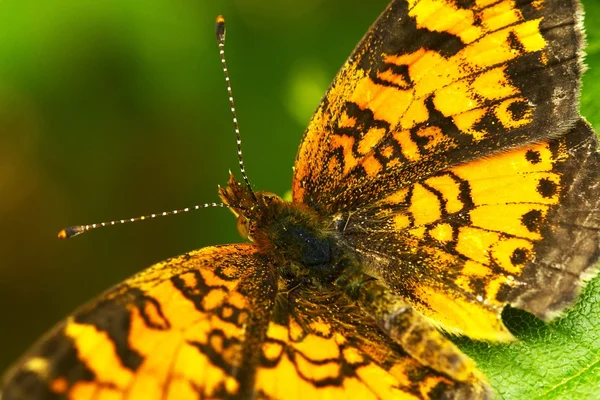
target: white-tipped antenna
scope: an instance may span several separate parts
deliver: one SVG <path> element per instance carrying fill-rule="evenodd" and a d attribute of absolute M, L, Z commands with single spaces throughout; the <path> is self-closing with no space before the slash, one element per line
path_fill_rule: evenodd
<path fill-rule="evenodd" d="M 216 20 L 216 35 L 219 48 L 219 52 L 225 79 L 233 122 L 237 141 L 237 152 L 239 165 L 243 179 L 251 194 L 254 200 L 257 201 L 255 194 L 249 182 L 245 169 L 242 154 L 241 139 L 238 120 L 236 114 L 231 85 L 227 67 L 224 48 L 225 36 L 225 20 L 223 16 L 218 16 Z"/>
<path fill-rule="evenodd" d="M 123 224 L 145 220 L 182 213 L 203 208 L 216 207 L 243 209 L 238 206 L 234 206 L 223 203 L 205 203 L 205 204 L 179 209 L 137 217 L 93 224 L 89 225 L 80 225 L 70 226 L 61 230 L 58 234 L 58 238 L 63 239 L 67 239 L 98 228 Z M 252 189 L 246 174 L 242 157 L 241 140 L 240 133 L 233 100 L 231 86 L 224 54 L 225 22 L 223 17 L 219 16 L 216 21 L 216 31 L 223 71 L 224 72 L 235 131 L 237 139 L 238 159 L 243 179 L 256 202 L 256 196 Z"/>
<path fill-rule="evenodd" d="M 222 203 L 205 203 L 207 204 L 197 205 L 191 207 L 158 213 L 154 213 L 149 215 L 131 218 L 99 223 L 88 225 L 82 225 L 70 226 L 61 230 L 58 234 L 58 239 L 67 239 L 76 236 L 94 229 L 109 226 L 118 225 L 161 217 L 166 216 L 183 213 L 204 208 L 215 207 L 229 208 L 229 205 Z"/>

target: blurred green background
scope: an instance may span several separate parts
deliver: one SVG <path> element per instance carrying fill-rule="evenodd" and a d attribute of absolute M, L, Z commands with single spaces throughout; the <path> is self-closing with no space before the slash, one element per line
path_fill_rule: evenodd
<path fill-rule="evenodd" d="M 228 30 L 226 51 L 243 138 L 246 169 L 255 188 L 283 194 L 291 187 L 292 165 L 304 128 L 335 73 L 364 33 L 388 2 L 384 0 L 369 2 L 357 0 L 223 0 L 210 2 L 205 0 L 105 0 L 100 2 L 8 0 L 0 2 L 0 300 L 0 373 L 37 338 L 79 305 L 150 264 L 207 245 L 240 241 L 233 216 L 225 209 L 211 209 L 133 225 L 104 229 L 67 241 L 56 240 L 56 232 L 66 225 L 100 222 L 217 201 L 216 184 L 225 185 L 229 169 L 237 173 L 235 142 L 214 33 L 215 16 L 225 14 Z M 600 27 L 588 22 L 588 71 L 585 77 L 581 112 L 600 129 L 600 101 L 593 98 L 600 81 Z M 587 22 L 600 20 L 600 4 L 595 0 L 586 0 Z"/>

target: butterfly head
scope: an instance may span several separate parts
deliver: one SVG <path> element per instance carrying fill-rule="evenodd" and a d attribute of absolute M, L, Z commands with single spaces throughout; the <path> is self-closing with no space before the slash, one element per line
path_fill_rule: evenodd
<path fill-rule="evenodd" d="M 315 212 L 302 205 L 286 201 L 271 192 L 258 192 L 252 193 L 246 185 L 235 180 L 234 176 L 230 176 L 228 186 L 219 190 L 220 196 L 237 217 L 237 224 L 238 230 L 243 237 L 252 241 L 262 250 L 271 254 L 279 254 L 288 259 L 296 260 L 305 265 L 309 266 L 330 264 L 332 251 L 332 238 L 330 232 L 323 228 L 323 223 Z"/>
<path fill-rule="evenodd" d="M 231 173 L 227 187 L 219 189 L 219 195 L 237 217 L 237 228 L 242 237 L 256 241 L 256 236 L 264 225 L 266 220 L 276 212 L 277 206 L 286 202 L 278 196 L 270 192 L 252 192 L 248 186 L 237 181 Z"/>

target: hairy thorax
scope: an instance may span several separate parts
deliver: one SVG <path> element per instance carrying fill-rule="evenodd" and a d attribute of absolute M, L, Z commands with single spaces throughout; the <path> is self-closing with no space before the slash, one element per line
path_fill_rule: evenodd
<path fill-rule="evenodd" d="M 346 251 L 342 251 L 341 232 L 343 225 L 330 218 L 324 219 L 314 211 L 303 205 L 285 201 L 281 198 L 269 192 L 251 192 L 242 184 L 230 178 L 228 187 L 220 191 L 221 196 L 238 218 L 238 229 L 241 235 L 253 241 L 263 252 L 277 258 L 274 263 L 279 267 L 277 273 L 283 278 L 289 281 L 299 283 L 303 282 L 324 285 L 333 283 L 341 278 L 346 279 L 343 275 L 349 273 L 349 267 L 358 264 Z"/>

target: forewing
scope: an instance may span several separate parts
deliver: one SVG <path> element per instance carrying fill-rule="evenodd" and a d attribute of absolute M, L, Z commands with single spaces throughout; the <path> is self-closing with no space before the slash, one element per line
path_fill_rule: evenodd
<path fill-rule="evenodd" d="M 582 36 L 577 0 L 495 1 L 397 0 L 392 2 L 370 29 L 336 77 L 309 124 L 297 156 L 293 186 L 293 199 L 326 213 L 362 207 L 418 180 L 460 163 L 565 133 L 577 121 L 579 84 L 582 67 L 580 56 Z"/>
<path fill-rule="evenodd" d="M 343 240 L 360 255 L 371 274 L 381 278 L 409 300 L 418 309 L 446 329 L 464 333 L 474 339 L 507 340 L 513 338 L 501 323 L 500 314 L 506 303 L 524 309 L 548 321 L 576 299 L 581 283 L 596 274 L 600 242 L 600 162 L 595 134 L 587 122 L 580 120 L 574 128 L 563 137 L 467 163 L 441 172 L 390 195 L 371 208 L 336 216 L 347 220 Z"/>
<path fill-rule="evenodd" d="M 266 331 L 276 289 L 274 272 L 264 258 L 257 254 L 254 245 L 233 245 L 207 248 L 159 263 L 126 281 L 79 310 L 37 343 L 3 379 L 1 400 L 66 398 L 75 399 L 190 399 L 224 397 L 246 398 L 251 397 L 255 366 L 259 361 L 256 351 Z"/>

